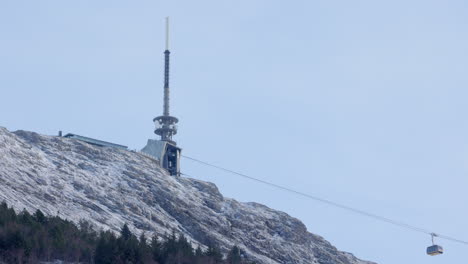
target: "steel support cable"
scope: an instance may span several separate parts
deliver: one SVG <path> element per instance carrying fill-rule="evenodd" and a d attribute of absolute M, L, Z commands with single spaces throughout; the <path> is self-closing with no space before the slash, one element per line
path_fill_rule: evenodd
<path fill-rule="evenodd" d="M 200 164 L 214 168 L 235 175 L 257 182 L 291 193 L 314 200 L 323 203 L 355 213 L 361 215 L 383 222 L 411 230 L 413 231 L 435 236 L 447 240 L 463 244 L 468 245 L 468 241 L 466 241 L 455 238 L 437 233 L 432 232 L 426 229 L 421 228 L 408 224 L 385 217 L 374 214 L 358 209 L 341 204 L 325 199 L 315 196 L 308 194 L 286 187 L 273 183 L 250 176 L 230 169 L 225 168 L 194 158 L 188 156 L 182 155 L 182 157 Z M 180 173 L 182 174 L 191 177 L 190 175 L 184 173 Z"/>

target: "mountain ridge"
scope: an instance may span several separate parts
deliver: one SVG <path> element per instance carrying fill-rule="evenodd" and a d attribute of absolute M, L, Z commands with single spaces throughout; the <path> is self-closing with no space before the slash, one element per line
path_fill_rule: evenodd
<path fill-rule="evenodd" d="M 38 209 L 49 215 L 55 214 L 76 222 L 84 218 L 100 228 L 109 229 L 117 232 L 124 223 L 128 223 L 136 232 L 154 233 L 161 235 L 170 233 L 174 230 L 183 234 L 194 244 L 206 245 L 213 242 L 219 245 L 224 252 L 236 244 L 244 250 L 249 258 L 260 263 L 372 264 L 373 262 L 359 260 L 352 254 L 339 251 L 322 237 L 309 233 L 303 223 L 285 213 L 254 202 L 242 203 L 230 198 L 225 198 L 214 184 L 190 178 L 169 176 L 166 171 L 146 156 L 136 152 L 95 146 L 76 140 L 59 137 L 41 135 L 34 132 L 21 131 L 9 132 L 6 128 L 0 127 L 0 200 L 5 200 L 17 210 L 25 209 L 31 212 Z"/>

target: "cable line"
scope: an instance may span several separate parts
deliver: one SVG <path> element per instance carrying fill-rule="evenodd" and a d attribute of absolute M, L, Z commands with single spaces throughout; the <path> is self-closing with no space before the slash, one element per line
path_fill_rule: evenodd
<path fill-rule="evenodd" d="M 432 232 L 428 230 L 402 222 L 398 221 L 371 213 L 335 202 L 305 193 L 286 187 L 270 182 L 263 180 L 229 169 L 225 168 L 194 158 L 188 156 L 182 155 L 182 157 L 206 166 L 210 167 L 235 175 L 266 185 L 288 192 L 310 199 L 333 206 L 342 209 L 346 210 L 350 212 L 364 216 L 383 222 L 397 226 L 414 231 L 430 235 L 434 235 L 440 238 L 454 242 L 463 244 L 468 245 L 468 241 L 462 240 L 448 236 Z M 191 177 L 190 175 L 184 173 L 180 173 L 182 174 Z"/>

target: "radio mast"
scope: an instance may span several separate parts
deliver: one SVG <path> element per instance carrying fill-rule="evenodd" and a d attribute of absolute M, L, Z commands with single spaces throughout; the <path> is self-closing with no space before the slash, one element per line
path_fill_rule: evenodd
<path fill-rule="evenodd" d="M 177 134 L 177 127 L 178 119 L 175 117 L 170 115 L 170 93 L 169 82 L 170 62 L 169 39 L 169 17 L 166 17 L 166 48 L 164 52 L 164 96 L 163 111 L 163 115 L 155 118 L 153 120 L 156 126 L 154 133 L 162 137 L 161 138 L 162 141 L 167 141 L 171 143 L 176 144 L 176 142 L 172 140 L 173 135 Z"/>

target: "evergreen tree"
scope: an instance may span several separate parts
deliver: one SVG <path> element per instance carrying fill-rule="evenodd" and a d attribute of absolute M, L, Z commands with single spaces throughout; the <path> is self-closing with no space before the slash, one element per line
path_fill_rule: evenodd
<path fill-rule="evenodd" d="M 38 209 L 33 215 L 24 210 L 18 214 L 4 202 L 0 204 L 0 263 L 33 263 L 48 262 L 58 259 L 65 262 L 79 263 L 112 264 L 189 264 L 243 264 L 241 252 L 238 247 L 233 247 L 230 251 L 225 262 L 218 247 L 213 242 L 204 253 L 200 246 L 194 251 L 192 245 L 184 235 L 177 236 L 174 230 L 170 236 L 160 240 L 154 235 L 148 245 L 147 236 L 143 233 L 137 238 L 125 224 L 121 229 L 118 237 L 112 231 L 102 231 L 97 233 L 89 222 L 81 221 L 78 226 L 70 221 L 64 220 L 57 216 L 47 216 Z"/>
<path fill-rule="evenodd" d="M 108 231 L 104 232 L 101 232 L 97 245 L 94 259 L 95 263 L 104 264 L 110 264 L 117 263 L 119 250 L 117 244 L 117 240 L 113 233 Z"/>
<path fill-rule="evenodd" d="M 25 225 L 32 226 L 34 222 L 34 218 L 30 215 L 31 214 L 24 209 L 23 210 L 19 215 L 18 215 L 20 223 Z"/>
<path fill-rule="evenodd" d="M 4 225 L 7 223 L 9 223 L 15 221 L 17 217 L 16 213 L 11 207 L 10 209 L 4 200 L 0 205 L 0 226 Z"/>
<path fill-rule="evenodd" d="M 223 256 L 219 249 L 215 246 L 214 245 L 210 245 L 205 253 L 205 256 L 211 257 L 214 261 L 219 262 L 221 262 L 223 258 Z"/>
<path fill-rule="evenodd" d="M 155 235 L 152 236 L 150 247 L 151 245 L 151 250 L 152 256 L 155 261 L 161 261 L 162 255 L 162 246 L 158 239 L 159 238 Z"/>
<path fill-rule="evenodd" d="M 132 235 L 132 234 L 127 224 L 123 224 L 125 225 L 122 227 L 120 235 L 123 240 L 126 241 L 130 239 Z"/>
<path fill-rule="evenodd" d="M 139 247 L 139 242 L 135 235 L 132 234 L 127 224 L 126 224 L 122 227 L 120 237 L 118 238 L 119 256 L 120 261 L 124 263 L 140 263 L 141 256 L 139 254 L 138 245 Z"/>
<path fill-rule="evenodd" d="M 176 245 L 178 253 L 185 257 L 192 257 L 194 256 L 193 249 L 192 245 L 191 245 L 183 234 L 181 234 L 178 239 Z"/>
<path fill-rule="evenodd" d="M 242 260 L 241 253 L 240 249 L 236 246 L 234 246 L 229 252 L 227 256 L 227 262 L 230 264 L 240 264 Z"/>
<path fill-rule="evenodd" d="M 200 257 L 204 256 L 203 252 L 200 246 L 199 245 L 195 251 L 195 255 L 196 257 Z"/>
<path fill-rule="evenodd" d="M 175 230 L 173 230 L 172 234 L 163 242 L 161 247 L 162 249 L 160 258 L 158 261 L 162 263 L 166 263 L 175 255 L 177 251 L 176 247 L 177 239 L 175 232 Z"/>
<path fill-rule="evenodd" d="M 144 232 L 140 235 L 138 249 L 138 253 L 139 257 L 143 264 L 144 263 L 150 263 L 153 259 L 151 247 L 148 243 L 146 235 Z"/>
<path fill-rule="evenodd" d="M 37 209 L 33 216 L 35 221 L 42 224 L 45 224 L 46 220 L 46 216 L 38 209 Z"/>

